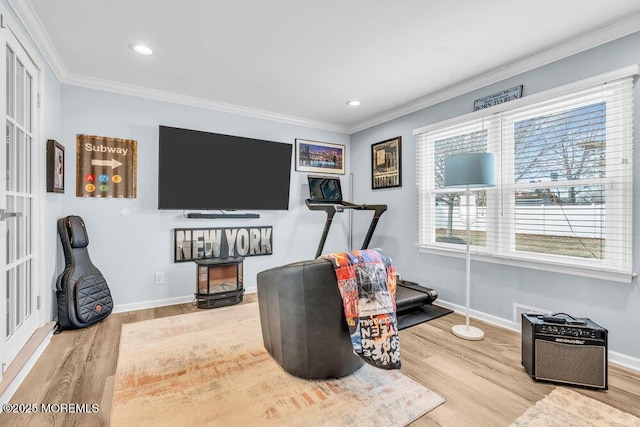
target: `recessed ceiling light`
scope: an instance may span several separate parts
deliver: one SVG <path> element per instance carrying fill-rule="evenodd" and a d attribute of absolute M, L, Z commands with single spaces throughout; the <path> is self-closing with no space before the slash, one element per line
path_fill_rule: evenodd
<path fill-rule="evenodd" d="M 347 102 L 347 105 L 351 107 L 355 107 L 360 106 L 360 101 L 355 100 L 351 100 Z"/>
<path fill-rule="evenodd" d="M 131 44 L 130 47 L 135 51 L 143 55 L 150 55 L 153 53 L 152 49 L 147 46 L 139 44 Z"/>

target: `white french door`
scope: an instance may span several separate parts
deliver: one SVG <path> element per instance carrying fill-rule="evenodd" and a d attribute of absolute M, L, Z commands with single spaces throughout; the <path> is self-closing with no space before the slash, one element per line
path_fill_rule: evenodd
<path fill-rule="evenodd" d="M 38 326 L 37 301 L 39 290 L 35 283 L 37 261 L 35 254 L 33 230 L 35 226 L 36 194 L 38 187 L 34 181 L 34 163 L 39 145 L 33 139 L 40 122 L 36 118 L 36 106 L 38 70 L 9 27 L 0 28 L 1 48 L 6 59 L 0 65 L 5 82 L 0 84 L 0 114 L 5 124 L 5 147 L 0 146 L 0 302 L 0 355 L 2 366 L 0 376 L 22 348 Z"/>

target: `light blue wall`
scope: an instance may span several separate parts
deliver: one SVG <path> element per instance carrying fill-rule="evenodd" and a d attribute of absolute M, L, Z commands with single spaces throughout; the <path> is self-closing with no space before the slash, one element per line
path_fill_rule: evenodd
<path fill-rule="evenodd" d="M 289 211 L 256 211 L 262 216 L 258 219 L 212 220 L 183 218 L 183 211 L 161 211 L 157 209 L 158 125 L 164 125 L 276 141 L 292 144 L 299 138 L 345 144 L 348 152 L 349 135 L 314 129 L 119 94 L 66 85 L 61 88 L 61 129 L 59 142 L 65 146 L 67 166 L 64 195 L 49 196 L 58 216 L 74 214 L 84 217 L 90 238 L 89 253 L 109 284 L 116 305 L 134 304 L 193 295 L 195 288 L 195 263 L 173 263 L 173 228 L 243 226 L 273 226 L 273 255 L 246 258 L 244 264 L 244 284 L 248 291 L 255 291 L 256 274 L 265 269 L 290 262 L 313 258 L 325 218 L 323 213 L 309 211 L 303 203 L 308 196 L 307 173 L 292 171 Z M 88 134 L 138 140 L 137 199 L 80 198 L 75 196 L 76 134 Z M 345 218 L 337 218 L 327 243 L 327 250 L 344 250 L 347 244 Z M 165 272 L 165 285 L 155 285 L 155 272 Z M 128 208 L 131 212 L 127 217 L 120 214 L 121 208 Z M 58 270 L 49 272 L 52 278 L 59 272 L 60 264 Z M 55 230 L 55 223 L 51 221 L 49 230 Z M 212 159 L 212 166 L 223 159 Z"/>
<path fill-rule="evenodd" d="M 45 197 L 44 222 L 43 226 L 45 247 L 44 272 L 45 288 L 51 290 L 43 297 L 46 320 L 56 317 L 56 301 L 53 295 L 55 288 L 55 278 L 53 274 L 58 269 L 57 265 L 64 265 L 64 260 L 57 237 L 55 223 L 63 208 L 63 197 L 56 193 L 46 193 Z M 47 65 L 44 71 L 42 98 L 43 126 L 42 139 L 39 143 L 41 153 L 46 153 L 46 139 L 52 139 L 61 142 L 61 85 L 56 77 Z M 40 170 L 46 170 L 46 159 L 44 155 Z M 69 153 L 64 153 L 68 166 L 70 161 Z"/>
<path fill-rule="evenodd" d="M 520 84 L 524 85 L 525 96 L 630 65 L 640 63 L 640 32 L 632 35 L 439 104 L 351 135 L 352 172 L 354 176 L 354 199 L 366 203 L 387 203 L 390 209 L 384 216 L 371 245 L 383 248 L 396 264 L 403 277 L 436 289 L 442 300 L 463 306 L 465 302 L 465 259 L 419 253 L 414 244 L 417 240 L 417 203 L 414 129 L 471 112 L 474 100 Z M 472 287 L 471 304 L 473 309 L 511 321 L 514 303 L 569 313 L 582 317 L 589 317 L 610 330 L 610 349 L 640 359 L 640 292 L 637 279 L 631 285 L 476 261 L 472 263 Z M 398 189 L 371 190 L 370 169 L 370 144 L 402 135 L 402 160 L 403 186 Z M 634 271 L 640 267 L 640 231 L 635 227 L 633 240 L 636 250 L 634 254 Z M 640 87 L 636 84 L 634 101 L 635 109 L 635 128 L 640 127 Z M 634 195 L 640 193 L 640 168 L 636 167 L 634 173 Z M 640 218 L 640 205 L 637 195 L 634 199 L 634 218 Z M 363 234 L 367 224 L 357 222 L 357 234 Z M 640 165 L 640 150 L 635 150 L 634 163 Z"/>

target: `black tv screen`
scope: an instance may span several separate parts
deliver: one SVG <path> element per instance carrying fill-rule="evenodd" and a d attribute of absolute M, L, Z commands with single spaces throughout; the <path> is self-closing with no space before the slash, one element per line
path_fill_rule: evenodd
<path fill-rule="evenodd" d="M 192 210 L 287 210 L 289 203 L 290 180 L 292 145 L 283 143 L 163 126 L 159 126 L 158 209 Z"/>

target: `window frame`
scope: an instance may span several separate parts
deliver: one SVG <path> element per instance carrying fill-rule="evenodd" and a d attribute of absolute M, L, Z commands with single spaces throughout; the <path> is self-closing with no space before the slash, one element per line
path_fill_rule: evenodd
<path fill-rule="evenodd" d="M 545 102 L 554 103 L 556 99 L 577 94 L 581 91 L 610 82 L 638 74 L 640 66 L 634 65 L 625 68 L 499 105 L 420 128 L 412 131 L 416 138 L 416 172 L 418 191 L 418 232 L 416 245 L 421 252 L 458 257 L 465 257 L 466 245 L 456 244 L 436 241 L 435 212 L 436 195 L 446 190 L 435 188 L 435 153 L 432 141 L 442 139 L 441 132 L 450 132 L 453 127 L 479 122 L 488 129 L 487 150 L 496 154 L 498 165 L 497 187 L 487 189 L 487 235 L 491 234 L 486 247 L 470 245 L 473 259 L 506 265 L 544 270 L 621 282 L 630 283 L 634 275 L 632 261 L 632 194 L 633 166 L 629 165 L 631 178 L 628 182 L 620 182 L 607 170 L 606 177 L 571 182 L 605 185 L 605 197 L 613 191 L 624 202 L 624 207 L 611 213 L 607 210 L 605 229 L 605 246 L 616 245 L 622 248 L 613 263 L 611 257 L 599 260 L 552 254 L 515 251 L 515 190 L 519 188 L 531 189 L 536 183 L 523 183 L 507 182 L 506 177 L 512 177 L 516 158 L 511 155 L 510 167 L 506 168 L 503 153 L 513 152 L 515 140 L 511 131 L 511 138 L 505 138 L 503 129 L 519 121 L 548 114 L 550 109 L 541 113 L 532 107 Z M 629 134 L 624 134 L 623 153 L 615 153 L 615 158 L 627 156 L 631 160 L 633 141 L 633 116 L 624 128 Z M 557 112 L 593 103 L 585 94 L 582 99 L 577 97 L 567 106 L 557 106 Z M 610 145 L 607 144 L 607 165 L 611 160 Z M 607 115 L 607 129 L 611 126 L 609 109 Z M 570 181 L 560 181 L 558 186 L 562 186 Z M 445 192 L 464 192 L 451 189 Z M 452 135 L 463 135 L 461 131 Z"/>

